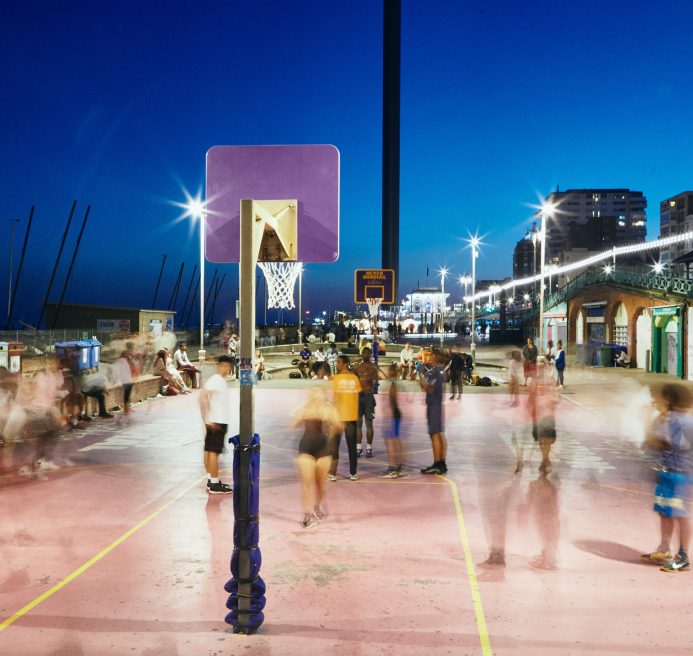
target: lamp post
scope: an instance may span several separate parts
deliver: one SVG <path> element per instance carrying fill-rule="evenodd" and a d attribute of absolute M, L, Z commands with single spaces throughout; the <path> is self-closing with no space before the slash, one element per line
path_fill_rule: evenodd
<path fill-rule="evenodd" d="M 537 240 L 541 238 L 539 230 L 538 232 L 535 224 L 532 225 L 531 239 L 533 244 L 533 285 L 532 292 L 533 299 L 536 299 L 536 259 L 536 246 Z"/>
<path fill-rule="evenodd" d="M 200 226 L 200 281 L 199 285 L 200 293 L 200 335 L 199 360 L 204 362 L 206 354 L 204 348 L 204 341 L 205 283 L 204 274 L 205 252 L 205 212 L 204 203 L 198 198 L 193 198 L 188 201 L 186 207 L 189 214 L 194 220 L 199 220 Z"/>
<path fill-rule="evenodd" d="M 471 278 L 472 290 L 472 297 L 471 338 L 470 349 L 473 362 L 475 363 L 476 346 L 475 339 L 475 305 L 476 301 L 475 297 L 476 291 L 476 260 L 478 256 L 478 247 L 480 243 L 480 239 L 475 235 L 469 239 L 469 245 L 471 249 L 472 261 L 472 274 Z"/>
<path fill-rule="evenodd" d="M 544 317 L 545 271 L 545 261 L 546 221 L 554 215 L 555 207 L 551 202 L 543 201 L 541 208 L 541 225 L 539 237 L 541 241 L 541 261 L 540 284 L 540 300 L 539 323 L 539 348 L 543 350 L 545 348 L 543 339 L 544 335 Z"/>

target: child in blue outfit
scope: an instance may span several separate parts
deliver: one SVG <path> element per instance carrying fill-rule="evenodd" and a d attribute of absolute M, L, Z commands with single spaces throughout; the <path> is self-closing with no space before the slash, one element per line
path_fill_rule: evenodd
<path fill-rule="evenodd" d="M 690 513 L 691 491 L 693 484 L 693 417 L 690 413 L 693 398 L 688 388 L 680 383 L 665 383 L 659 389 L 653 390 L 654 401 L 660 413 L 653 423 L 645 445 L 660 451 L 661 465 L 654 497 L 654 510 L 660 515 L 661 541 L 655 552 L 642 555 L 644 561 L 660 565 L 662 571 L 673 573 L 691 570 L 688 554 L 691 532 Z M 674 555 L 671 551 L 671 541 L 677 524 L 679 529 L 679 551 Z"/>

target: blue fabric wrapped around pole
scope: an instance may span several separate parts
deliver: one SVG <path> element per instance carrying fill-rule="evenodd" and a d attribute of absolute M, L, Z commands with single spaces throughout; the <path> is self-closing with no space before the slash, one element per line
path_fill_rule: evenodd
<path fill-rule="evenodd" d="M 239 436 L 230 437 L 228 442 L 234 446 L 233 471 L 234 495 L 234 547 L 230 563 L 232 577 L 224 586 L 229 595 L 226 605 L 230 612 L 225 616 L 225 621 L 233 626 L 236 633 L 253 633 L 264 621 L 265 594 L 266 586 L 259 574 L 262 559 L 259 545 L 259 483 L 260 461 L 260 437 L 255 433 L 247 446 L 241 446 Z"/>

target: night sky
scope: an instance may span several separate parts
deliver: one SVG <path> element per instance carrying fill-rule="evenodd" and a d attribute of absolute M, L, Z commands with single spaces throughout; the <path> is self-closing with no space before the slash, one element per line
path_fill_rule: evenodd
<path fill-rule="evenodd" d="M 2 308 L 6 308 L 9 220 L 21 219 L 15 235 L 15 271 L 31 204 L 37 207 L 14 316 L 35 324 L 73 198 L 79 203 L 52 298 L 58 298 L 86 205 L 92 210 L 66 299 L 75 302 L 150 307 L 163 253 L 169 255 L 157 306 L 167 306 L 181 261 L 186 261 L 184 287 L 200 254 L 196 229 L 172 203 L 204 189 L 205 153 L 211 146 L 241 144 L 334 144 L 341 152 L 341 252 L 337 264 L 308 265 L 304 278 L 304 307 L 315 311 L 352 307 L 353 269 L 380 267 L 382 76 L 382 6 L 377 0 L 269 0 L 213 2 L 44 2 L 8 0 L 0 8 L 1 78 L 3 94 L 0 147 L 1 213 L 0 273 Z M 478 228 L 485 241 L 477 267 L 480 279 L 510 276 L 513 246 L 531 223 L 531 203 L 556 188 L 625 187 L 644 191 L 648 199 L 649 239 L 658 236 L 658 201 L 693 186 L 693 86 L 691 82 L 693 5 L 690 1 L 546 2 L 403 0 L 402 51 L 400 297 L 418 284 L 435 284 L 434 271 L 445 264 L 457 276 L 469 270 L 469 253 L 461 239 Z M 215 320 L 232 317 L 237 295 L 237 266 L 208 264 L 207 281 L 215 269 L 228 272 Z"/>

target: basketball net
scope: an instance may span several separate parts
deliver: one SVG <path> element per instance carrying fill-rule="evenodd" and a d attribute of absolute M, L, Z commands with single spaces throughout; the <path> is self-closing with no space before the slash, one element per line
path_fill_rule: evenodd
<path fill-rule="evenodd" d="M 298 262 L 257 262 L 263 272 L 267 283 L 268 297 L 268 301 L 267 305 L 268 309 L 277 308 L 292 309 L 295 307 L 294 300 L 294 292 L 295 284 L 302 267 L 302 263 Z"/>
<path fill-rule="evenodd" d="M 367 305 L 368 305 L 371 318 L 371 323 L 374 324 L 374 328 L 372 328 L 372 332 L 374 335 L 377 334 L 378 328 L 377 324 L 378 318 L 378 311 L 383 299 L 381 298 L 367 298 L 366 301 Z"/>

